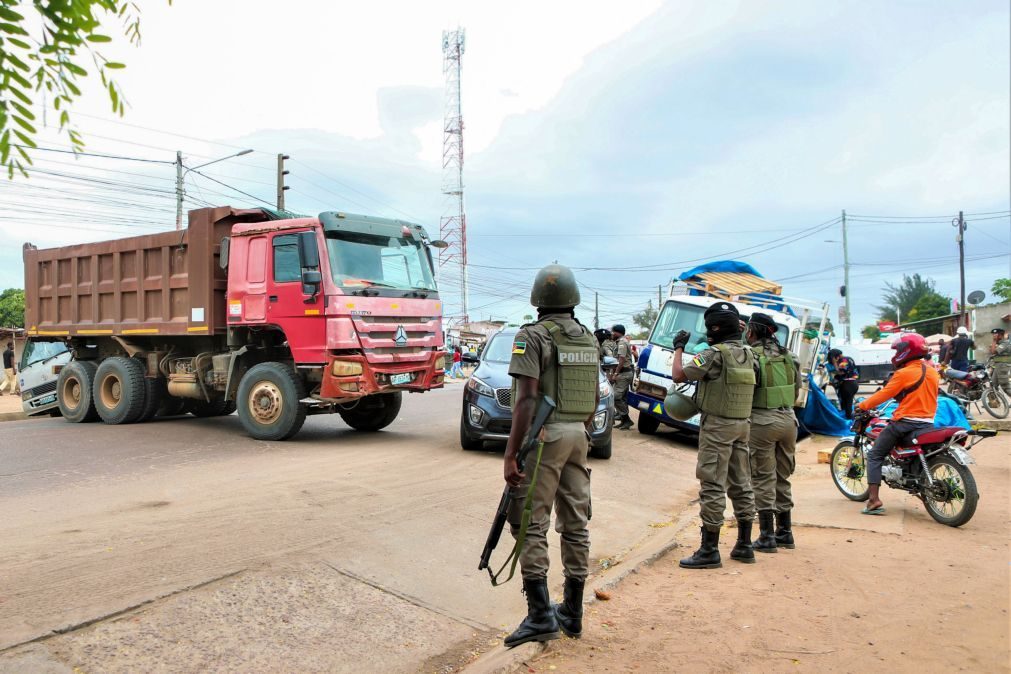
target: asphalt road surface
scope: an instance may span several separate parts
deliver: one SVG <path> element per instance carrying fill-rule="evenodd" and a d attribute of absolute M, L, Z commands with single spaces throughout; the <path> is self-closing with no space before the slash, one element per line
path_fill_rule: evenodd
<path fill-rule="evenodd" d="M 501 488 L 501 451 L 463 452 L 457 443 L 462 385 L 452 383 L 448 389 L 406 397 L 401 417 L 387 430 L 373 434 L 354 433 L 336 416 L 311 416 L 297 438 L 283 443 L 257 442 L 244 435 L 237 416 L 213 419 L 177 418 L 130 426 L 74 425 L 57 418 L 0 423 L 0 671 L 190 671 L 201 670 L 354 671 L 407 671 L 436 668 L 447 653 L 487 646 L 516 624 L 525 611 L 519 580 L 494 590 L 476 565 Z M 695 498 L 694 446 L 671 432 L 650 439 L 635 432 L 616 433 L 612 460 L 590 460 L 593 471 L 592 556 L 601 569 L 650 538 Z M 555 535 L 552 585 L 562 584 Z M 506 533 L 495 558 L 501 561 L 512 542 Z"/>

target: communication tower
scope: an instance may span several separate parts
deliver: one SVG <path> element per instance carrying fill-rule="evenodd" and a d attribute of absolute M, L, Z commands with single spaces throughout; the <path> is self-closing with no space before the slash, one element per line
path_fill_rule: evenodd
<path fill-rule="evenodd" d="M 460 277 L 461 313 L 464 324 L 469 322 L 468 309 L 469 292 L 468 287 L 466 220 L 464 205 L 463 180 L 464 153 L 461 96 L 461 71 L 462 59 L 465 49 L 465 31 L 459 27 L 455 30 L 443 32 L 442 43 L 445 84 L 444 105 L 443 166 L 442 192 L 446 198 L 444 213 L 440 221 L 440 236 L 449 246 L 440 250 L 439 259 L 440 269 L 451 263 L 458 264 Z"/>

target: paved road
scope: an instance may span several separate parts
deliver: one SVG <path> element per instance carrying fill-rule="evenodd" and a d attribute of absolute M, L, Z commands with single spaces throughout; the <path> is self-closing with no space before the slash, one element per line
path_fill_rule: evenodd
<path fill-rule="evenodd" d="M 254 442 L 242 434 L 238 418 L 164 420 L 135 426 L 71 425 L 61 419 L 8 422 L 0 427 L 0 647 L 0 665 L 59 670 L 63 663 L 107 671 L 226 669 L 357 670 L 413 670 L 460 645 L 484 644 L 519 620 L 524 606 L 518 583 L 494 590 L 475 566 L 501 485 L 500 453 L 460 451 L 457 439 L 461 387 L 457 384 L 445 390 L 407 397 L 401 417 L 386 432 L 359 435 L 334 416 L 311 417 L 295 440 L 283 443 Z M 592 461 L 594 489 L 593 556 L 596 561 L 618 557 L 658 531 L 653 525 L 669 520 L 694 497 L 694 449 L 672 433 L 649 439 L 634 432 L 617 434 L 611 461 Z M 70 631 L 26 650 L 10 647 L 54 632 Z"/>

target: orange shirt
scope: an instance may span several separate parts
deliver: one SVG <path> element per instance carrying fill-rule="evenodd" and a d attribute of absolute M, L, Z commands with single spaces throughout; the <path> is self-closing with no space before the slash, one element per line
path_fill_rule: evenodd
<path fill-rule="evenodd" d="M 927 366 L 923 383 L 903 399 L 892 416 L 893 420 L 908 418 L 915 418 L 933 420 L 936 414 L 939 385 L 939 374 L 934 368 Z M 866 411 L 875 407 L 899 394 L 904 390 L 914 386 L 921 376 L 921 365 L 927 365 L 922 359 L 909 362 L 895 372 L 888 384 L 883 388 L 858 404 L 859 408 Z"/>

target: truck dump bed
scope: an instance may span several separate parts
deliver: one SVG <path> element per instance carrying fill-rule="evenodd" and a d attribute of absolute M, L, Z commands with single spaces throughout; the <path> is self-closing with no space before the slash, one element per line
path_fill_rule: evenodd
<path fill-rule="evenodd" d="M 218 265 L 221 239 L 229 235 L 234 223 L 264 220 L 268 217 L 259 209 L 245 210 L 220 207 L 190 211 L 187 229 L 42 250 L 25 243 L 23 250 L 26 290 L 26 324 L 28 334 L 45 336 L 134 335 L 208 335 L 225 331 L 226 272 Z"/>

